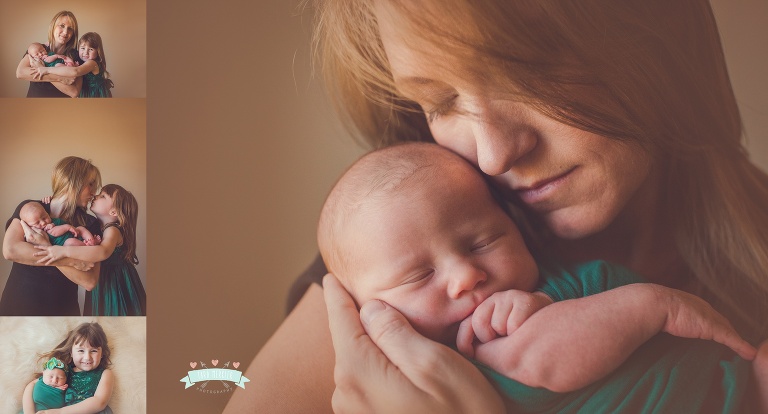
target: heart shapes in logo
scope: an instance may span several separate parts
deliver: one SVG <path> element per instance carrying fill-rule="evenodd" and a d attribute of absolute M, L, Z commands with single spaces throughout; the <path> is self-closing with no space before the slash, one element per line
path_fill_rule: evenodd
<path fill-rule="evenodd" d="M 233 365 L 235 368 L 238 368 L 240 364 L 239 362 L 234 362 Z"/>
<path fill-rule="evenodd" d="M 219 360 L 215 359 L 217 360 L 211 360 L 211 363 L 214 365 L 212 366 L 216 366 L 218 364 Z"/>
<path fill-rule="evenodd" d="M 197 362 L 190 362 L 190 364 L 189 364 L 193 369 L 196 368 L 197 364 Z"/>

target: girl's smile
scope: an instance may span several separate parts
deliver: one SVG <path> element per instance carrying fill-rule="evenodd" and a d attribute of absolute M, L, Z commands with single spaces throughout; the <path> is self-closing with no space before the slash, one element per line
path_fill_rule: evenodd
<path fill-rule="evenodd" d="M 90 60 L 98 60 L 98 51 L 94 48 L 84 43 L 79 46 L 79 53 L 80 57 L 83 61 Z"/>
<path fill-rule="evenodd" d="M 101 363 L 102 351 L 102 347 L 92 347 L 86 340 L 84 342 L 73 346 L 71 354 L 75 372 L 86 371 L 90 371 L 98 367 Z"/>

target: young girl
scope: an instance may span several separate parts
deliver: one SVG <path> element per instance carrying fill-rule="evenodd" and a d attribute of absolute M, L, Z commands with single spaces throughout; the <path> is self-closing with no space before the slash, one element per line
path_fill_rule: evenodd
<path fill-rule="evenodd" d="M 88 315 L 119 316 L 142 316 L 146 314 L 146 294 L 135 266 L 138 262 L 136 255 L 136 230 L 138 211 L 138 204 L 133 194 L 116 184 L 108 184 L 103 187 L 100 193 L 94 197 L 90 209 L 102 224 L 102 240 L 99 246 L 34 246 L 42 251 L 34 255 L 43 257 L 37 263 L 49 263 L 65 257 L 91 262 L 101 262 L 101 270 L 98 283 L 86 298 L 84 313 Z"/>
<path fill-rule="evenodd" d="M 78 51 L 80 58 L 84 62 L 80 66 L 74 67 L 64 66 L 50 67 L 38 66 L 33 69 L 35 79 L 40 79 L 47 74 L 51 74 L 68 77 L 74 77 L 83 76 L 83 84 L 79 97 L 113 97 L 110 90 L 114 85 L 106 69 L 106 60 L 102 41 L 100 35 L 94 32 L 88 32 L 81 37 L 78 44 Z"/>
<path fill-rule="evenodd" d="M 108 368 L 111 363 L 110 358 L 111 353 L 108 344 L 106 335 L 100 325 L 95 323 L 82 323 L 68 333 L 67 337 L 52 351 L 42 356 L 48 361 L 52 358 L 62 361 L 70 370 L 69 383 L 65 393 L 65 408 L 46 410 L 46 413 L 58 413 L 65 414 L 70 406 L 77 404 L 77 412 L 105 414 L 112 414 L 111 410 L 107 405 L 112 395 L 114 376 Z M 24 414 L 36 412 L 32 396 L 34 387 L 38 380 L 34 380 L 25 387 L 22 401 Z"/>

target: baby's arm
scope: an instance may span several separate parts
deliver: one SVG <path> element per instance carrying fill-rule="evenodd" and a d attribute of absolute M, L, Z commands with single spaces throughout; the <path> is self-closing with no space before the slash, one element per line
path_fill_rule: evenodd
<path fill-rule="evenodd" d="M 78 232 L 76 228 L 69 224 L 61 224 L 63 225 L 53 226 L 50 230 L 46 230 L 48 234 L 52 236 L 57 237 L 61 236 L 68 232 L 72 233 L 76 237 L 78 236 Z"/>
<path fill-rule="evenodd" d="M 659 332 L 665 332 L 680 337 L 710 339 L 730 347 L 745 359 L 751 360 L 755 355 L 755 349 L 738 336 L 726 319 L 700 298 L 684 292 L 653 284 L 639 283 L 620 287 L 587 297 L 557 302 L 543 308 L 534 314 L 510 336 L 505 336 L 474 346 L 475 358 L 504 375 L 530 386 L 542 387 L 559 392 L 573 391 L 604 377 L 620 365 L 643 343 Z"/>

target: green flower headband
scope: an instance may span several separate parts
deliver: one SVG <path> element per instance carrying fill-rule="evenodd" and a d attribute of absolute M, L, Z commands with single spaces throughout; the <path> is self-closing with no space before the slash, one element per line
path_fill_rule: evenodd
<path fill-rule="evenodd" d="M 43 364 L 43 369 L 45 370 L 49 370 L 56 369 L 56 368 L 64 370 L 66 373 L 67 369 L 67 368 L 65 364 L 60 360 L 55 357 L 53 357 Z"/>

